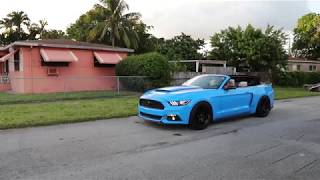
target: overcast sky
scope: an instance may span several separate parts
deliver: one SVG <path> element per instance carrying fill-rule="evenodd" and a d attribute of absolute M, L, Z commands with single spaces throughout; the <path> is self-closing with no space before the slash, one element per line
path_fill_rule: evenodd
<path fill-rule="evenodd" d="M 302 1 L 244 1 L 200 0 L 126 0 L 130 7 L 130 11 L 136 11 L 141 13 L 143 20 L 146 24 L 154 26 L 153 32 L 156 36 L 169 38 L 181 32 L 184 32 L 195 37 L 207 39 L 216 32 L 228 26 L 245 25 L 249 23 L 264 28 L 268 23 L 277 27 L 281 27 L 288 31 L 292 30 L 298 18 L 302 15 L 309 12 L 320 12 L 320 1 L 312 1 L 308 0 Z M 74 22 L 79 16 L 89 10 L 99 0 L 6 0 L 1 0 L 0 13 L 1 19 L 7 14 L 12 11 L 20 10 L 24 11 L 28 14 L 32 21 L 37 21 L 41 19 L 46 19 L 49 23 L 49 28 L 60 29 L 65 30 L 67 26 Z"/>

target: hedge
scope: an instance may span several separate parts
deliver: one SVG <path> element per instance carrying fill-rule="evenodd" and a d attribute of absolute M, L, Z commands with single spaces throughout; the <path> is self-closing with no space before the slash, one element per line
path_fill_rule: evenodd
<path fill-rule="evenodd" d="M 145 53 L 147 54 L 136 55 L 130 56 L 125 59 L 119 63 L 116 67 L 116 74 L 119 76 L 144 76 L 148 77 L 148 82 L 142 79 L 136 78 L 121 78 L 122 85 L 124 85 L 133 90 L 142 90 L 166 86 L 170 84 L 171 74 L 169 63 L 167 58 L 158 53 Z"/>
<path fill-rule="evenodd" d="M 275 84 L 280 86 L 295 87 L 301 87 L 305 84 L 311 84 L 320 83 L 320 73 L 318 72 L 282 72 L 275 76 L 274 77 L 274 82 Z"/>

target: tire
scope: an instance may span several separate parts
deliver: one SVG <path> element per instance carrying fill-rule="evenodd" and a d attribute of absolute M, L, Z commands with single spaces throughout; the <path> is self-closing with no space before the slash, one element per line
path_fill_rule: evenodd
<path fill-rule="evenodd" d="M 205 102 L 201 102 L 194 106 L 190 114 L 189 125 L 190 128 L 196 130 L 202 130 L 208 127 L 208 126 L 212 121 L 212 110 L 211 105 Z"/>
<path fill-rule="evenodd" d="M 258 106 L 257 104 L 256 115 L 258 117 L 264 117 L 268 116 L 269 113 L 271 109 L 270 102 L 269 98 L 265 96 L 263 96 L 259 101 Z"/>

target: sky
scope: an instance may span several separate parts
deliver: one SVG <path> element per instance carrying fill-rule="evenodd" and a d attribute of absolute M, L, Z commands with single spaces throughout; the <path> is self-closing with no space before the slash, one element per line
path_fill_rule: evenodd
<path fill-rule="evenodd" d="M 192 35 L 195 38 L 202 38 L 207 39 L 215 33 L 229 26 L 246 25 L 250 23 L 258 27 L 263 28 L 270 24 L 278 28 L 282 28 L 286 31 L 292 31 L 298 18 L 304 14 L 310 12 L 320 12 L 320 1 L 311 0 L 291 1 L 285 0 L 281 1 L 271 0 L 267 1 L 257 0 L 246 1 L 242 0 L 229 0 L 225 1 L 221 0 L 126 0 L 130 7 L 130 11 L 140 12 L 142 15 L 142 19 L 145 23 L 154 27 L 152 33 L 159 37 L 170 38 L 182 32 Z M 36 22 L 41 19 L 46 19 L 49 24 L 49 28 L 65 30 L 71 23 L 75 22 L 78 17 L 92 8 L 99 0 L 18 0 L 0 0 L 0 18 L 5 17 L 9 12 L 20 10 L 26 12 L 32 21 Z"/>

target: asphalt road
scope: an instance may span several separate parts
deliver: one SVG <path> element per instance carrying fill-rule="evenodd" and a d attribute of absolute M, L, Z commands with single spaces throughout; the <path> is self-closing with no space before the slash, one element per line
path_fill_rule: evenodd
<path fill-rule="evenodd" d="M 39 180 L 54 179 L 60 180 L 121 179 L 135 179 L 139 180 L 148 179 L 243 179 L 247 180 L 254 179 L 320 179 L 320 97 L 308 98 L 278 101 L 270 116 L 263 118 L 248 117 L 234 119 L 211 125 L 208 129 L 201 131 L 194 131 L 182 126 L 163 126 L 144 122 L 136 117 L 56 126 L 0 131 L 0 180 L 21 179 Z"/>

